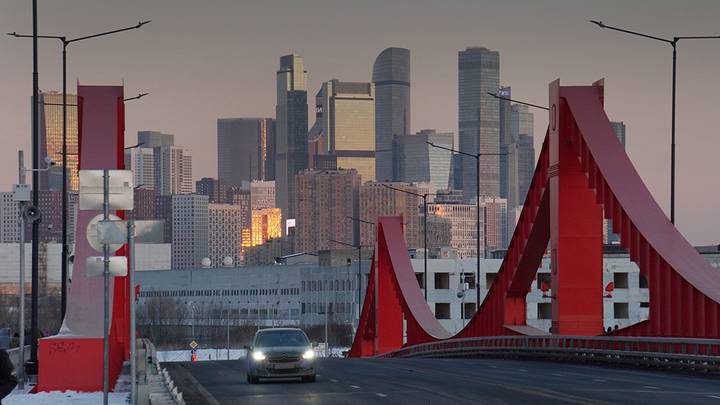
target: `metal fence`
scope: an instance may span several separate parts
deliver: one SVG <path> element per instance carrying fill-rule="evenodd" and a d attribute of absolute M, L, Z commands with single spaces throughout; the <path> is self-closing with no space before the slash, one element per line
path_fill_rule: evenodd
<path fill-rule="evenodd" d="M 714 371 L 720 371 L 720 339 L 661 338 L 647 337 L 618 337 L 604 336 L 596 337 L 574 336 L 500 336 L 457 339 L 453 339 L 410 346 L 378 356 L 376 357 L 401 357 L 436 358 L 495 356 L 500 357 L 532 358 L 637 365 L 659 367 Z"/>

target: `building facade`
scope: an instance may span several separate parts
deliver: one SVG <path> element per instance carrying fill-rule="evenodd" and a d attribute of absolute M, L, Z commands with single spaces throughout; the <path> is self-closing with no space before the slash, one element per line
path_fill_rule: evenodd
<path fill-rule="evenodd" d="M 507 199 L 496 197 L 483 197 L 481 203 L 481 208 L 483 212 L 485 228 L 484 232 L 485 236 L 484 242 L 486 254 L 489 256 L 492 251 L 505 249 L 507 248 L 508 230 L 507 222 L 508 218 Z"/>
<path fill-rule="evenodd" d="M 63 94 L 58 92 L 40 92 L 39 101 L 41 105 L 39 109 L 40 137 L 39 154 L 43 159 L 46 155 L 57 164 L 48 171 L 39 172 L 40 184 L 39 190 L 53 189 L 58 190 L 62 189 L 63 118 Z M 78 165 L 78 119 L 77 96 L 73 94 L 67 94 L 66 100 L 67 126 L 66 138 L 67 150 L 67 169 L 68 190 L 77 192 L 79 188 Z"/>
<path fill-rule="evenodd" d="M 217 152 L 218 178 L 230 185 L 240 186 L 243 181 L 264 180 L 269 178 L 268 168 L 272 166 L 274 173 L 275 155 L 274 147 L 275 141 L 275 120 L 271 118 L 223 118 L 217 120 Z"/>
<path fill-rule="evenodd" d="M 411 113 L 410 84 L 410 50 L 403 48 L 392 47 L 384 49 L 377 57 L 373 66 L 372 81 L 375 86 L 375 129 L 376 171 L 375 178 L 379 181 L 397 180 L 393 173 L 393 157 L 392 152 L 393 138 L 410 134 Z"/>
<path fill-rule="evenodd" d="M 331 240 L 352 244 L 356 244 L 358 237 L 358 227 L 355 221 L 348 221 L 347 216 L 358 218 L 360 177 L 355 169 L 321 170 L 306 170 L 296 176 L 297 190 L 295 206 L 297 215 L 295 230 L 295 248 L 296 252 L 314 253 L 318 251 L 338 247 Z"/>
<path fill-rule="evenodd" d="M 334 79 L 323 83 L 322 87 L 316 97 L 316 121 L 311 131 L 319 146 L 318 155 L 329 155 L 337 169 L 356 169 L 362 181 L 370 181 L 375 179 L 375 92 L 373 83 L 353 82 L 344 82 Z"/>
<path fill-rule="evenodd" d="M 477 257 L 478 253 L 477 244 L 477 230 L 476 226 L 477 210 L 476 204 L 435 202 L 428 204 L 428 213 L 432 215 L 450 220 L 451 224 L 451 247 L 457 250 L 459 257 Z M 484 219 L 481 215 L 480 222 L 481 242 L 484 237 Z M 484 257 L 485 253 L 483 243 L 480 246 L 480 257 Z"/>
<path fill-rule="evenodd" d="M 459 97 L 458 101 L 459 127 L 459 150 L 473 155 L 478 153 L 499 154 L 500 149 L 499 134 L 499 101 L 488 93 L 495 94 L 499 88 L 499 53 L 483 47 L 470 47 L 459 52 L 458 71 Z M 481 158 L 480 167 L 480 195 L 496 196 L 500 195 L 500 177 L 499 156 L 488 155 Z M 474 158 L 466 157 L 460 160 L 460 179 L 466 200 L 472 200 L 476 195 L 477 164 Z"/>
<path fill-rule="evenodd" d="M 160 146 L 154 148 L 154 169 L 155 178 L 154 185 L 156 192 L 160 195 L 189 194 L 194 193 L 194 187 L 192 175 L 192 158 L 187 150 L 181 147 L 175 146 Z"/>
<path fill-rule="evenodd" d="M 404 232 L 406 243 L 409 248 L 423 247 L 420 232 L 420 219 L 419 210 L 422 204 L 421 198 L 415 195 L 399 192 L 385 187 L 385 185 L 415 193 L 419 193 L 417 186 L 412 184 L 395 182 L 365 182 L 360 188 L 360 197 L 359 218 L 364 222 L 359 222 L 360 232 L 360 244 L 366 246 L 375 246 L 377 230 L 375 225 L 379 216 L 391 216 L 402 215 L 404 220 Z"/>
<path fill-rule="evenodd" d="M 228 257 L 232 259 L 230 266 L 240 263 L 242 254 L 241 249 L 241 233 L 242 229 L 241 224 L 241 214 L 240 207 L 236 205 L 228 204 L 208 203 L 208 257 L 210 258 L 212 267 L 220 267 L 228 265 L 224 262 Z"/>
<path fill-rule="evenodd" d="M 281 213 L 279 208 L 265 208 L 261 209 L 252 209 L 252 239 L 251 246 L 257 246 L 266 243 L 268 240 L 280 238 L 282 233 L 281 218 Z"/>
<path fill-rule="evenodd" d="M 172 228 L 172 269 L 181 269 L 197 267 L 201 264 L 202 259 L 208 257 L 208 196 L 193 194 L 177 194 L 171 196 Z"/>
<path fill-rule="evenodd" d="M 215 203 L 222 204 L 231 202 L 231 186 L 223 180 L 205 177 L 196 182 L 196 186 L 195 193 L 208 196 L 210 203 Z"/>
<path fill-rule="evenodd" d="M 251 192 L 251 209 L 256 209 L 273 208 L 277 207 L 276 202 L 276 194 L 275 181 L 254 181 L 250 184 Z"/>
<path fill-rule="evenodd" d="M 276 137 L 275 172 L 277 206 L 282 209 L 283 221 L 295 218 L 294 210 L 295 192 L 295 175 L 308 168 L 308 118 L 307 95 L 307 72 L 304 67 L 303 57 L 294 54 L 280 57 L 280 68 L 277 72 Z"/>
<path fill-rule="evenodd" d="M 133 178 L 135 187 L 144 189 L 155 190 L 155 173 L 154 152 L 153 148 L 139 147 L 125 150 L 125 168 L 133 171 Z"/>
<path fill-rule="evenodd" d="M 431 143 L 451 150 L 454 146 L 454 134 L 450 132 L 439 133 L 432 129 L 424 129 L 413 135 L 397 136 L 393 139 L 392 147 L 393 151 L 394 181 L 413 183 L 425 182 L 432 184 L 435 190 L 447 189 L 450 185 L 452 159 L 452 155 L 450 151 L 434 147 L 427 143 Z"/>

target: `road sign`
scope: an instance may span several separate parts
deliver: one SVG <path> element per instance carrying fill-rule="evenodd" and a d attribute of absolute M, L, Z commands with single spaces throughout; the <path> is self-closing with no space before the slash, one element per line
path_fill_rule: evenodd
<path fill-rule="evenodd" d="M 103 253 L 103 245 L 98 237 L 98 223 L 103 220 L 103 216 L 104 215 L 100 214 L 92 218 L 92 219 L 88 224 L 86 230 L 86 239 L 93 249 L 99 252 Z M 117 244 L 110 244 L 110 251 L 113 252 L 117 251 L 122 245 L 124 242 Z M 120 218 L 116 216 L 111 214 L 108 218 L 112 221 L 120 221 Z"/>
<path fill-rule="evenodd" d="M 13 201 L 18 202 L 27 202 L 31 201 L 31 192 L 30 188 L 28 184 L 13 184 Z"/>
<path fill-rule="evenodd" d="M 103 170 L 79 170 L 79 177 L 80 184 L 79 195 L 79 210 L 102 210 L 104 206 L 104 183 Z M 110 209 L 115 210 L 132 210 L 134 191 L 132 171 L 128 170 L 108 170 L 109 176 L 109 201 Z"/>
<path fill-rule="evenodd" d="M 126 243 L 128 236 L 127 222 L 120 220 L 112 220 L 106 221 L 102 220 L 97 223 L 97 238 L 100 244 L 117 245 Z"/>
<path fill-rule="evenodd" d="M 190 342 L 189 346 L 194 350 L 198 347 L 198 343 L 194 340 Z"/>
<path fill-rule="evenodd" d="M 111 256 L 109 259 L 109 272 L 111 276 L 118 276 L 122 277 L 127 275 L 128 264 L 126 256 Z M 103 256 L 92 256 L 86 258 L 86 272 L 87 276 L 102 276 L 104 273 L 104 260 Z"/>

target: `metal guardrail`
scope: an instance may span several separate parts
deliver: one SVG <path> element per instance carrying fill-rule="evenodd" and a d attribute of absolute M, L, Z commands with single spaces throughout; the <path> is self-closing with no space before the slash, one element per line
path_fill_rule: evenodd
<path fill-rule="evenodd" d="M 637 365 L 668 368 L 676 368 L 713 371 L 720 371 L 720 339 L 708 339 L 600 336 L 596 337 L 576 336 L 501 336 L 497 337 L 486 337 L 453 339 L 410 346 L 377 356 L 375 357 L 406 357 L 429 358 L 466 357 L 490 356 L 534 358 L 557 360 Z"/>
<path fill-rule="evenodd" d="M 22 366 L 19 364 L 20 360 L 20 347 L 16 347 L 7 350 L 8 355 L 16 370 L 17 370 Z M 25 351 L 25 359 L 30 359 L 30 345 L 27 345 L 24 347 Z"/>
<path fill-rule="evenodd" d="M 177 405 L 185 405 L 183 394 L 175 384 L 167 369 L 161 367 L 160 363 L 157 359 L 157 353 L 154 344 L 148 339 L 143 339 L 143 345 L 146 351 L 147 362 L 153 367 L 146 372 L 161 376 L 160 379 L 167 390 L 170 399 Z M 150 404 L 155 403 L 151 394 L 149 400 Z"/>

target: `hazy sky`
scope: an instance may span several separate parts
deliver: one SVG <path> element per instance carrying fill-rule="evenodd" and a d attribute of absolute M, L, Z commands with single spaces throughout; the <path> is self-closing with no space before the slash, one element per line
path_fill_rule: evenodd
<path fill-rule="evenodd" d="M 457 131 L 457 52 L 467 46 L 483 46 L 500 51 L 501 83 L 512 86 L 514 98 L 546 105 L 548 83 L 559 76 L 563 84 L 588 84 L 599 78 L 606 77 L 606 108 L 610 118 L 627 124 L 628 151 L 643 179 L 665 210 L 669 205 L 670 107 L 671 49 L 668 45 L 600 29 L 586 21 L 591 18 L 660 36 L 720 34 L 720 0 L 501 0 L 267 0 L 259 1 L 183 0 L 107 1 L 87 0 L 39 1 L 39 33 L 79 36 L 134 24 L 141 19 L 154 20 L 142 29 L 71 45 L 68 66 L 72 93 L 77 79 L 84 84 L 117 84 L 124 80 L 128 96 L 145 90 L 152 95 L 127 105 L 126 144 L 134 144 L 137 130 L 151 129 L 176 134 L 176 143 L 192 150 L 195 177 L 216 176 L 216 119 L 220 117 L 274 117 L 276 72 L 281 55 L 293 52 L 303 55 L 310 78 L 309 99 L 313 99 L 323 80 L 370 81 L 373 59 L 388 45 L 411 49 L 412 130 L 430 128 Z M 720 102 L 720 40 L 682 42 L 679 46 L 678 79 L 677 172 L 676 223 L 693 244 L 720 243 L 720 158 L 720 134 L 717 125 Z M 0 189 L 8 190 L 16 180 L 17 148 L 30 149 L 30 99 L 32 87 L 32 41 L 0 37 L 0 139 Z M 31 32 L 30 1 L 0 0 L 0 32 Z M 43 42 L 40 51 L 40 85 L 43 90 L 60 90 L 60 46 L 55 42 Z M 546 112 L 535 111 L 536 148 L 540 145 L 547 123 Z"/>

